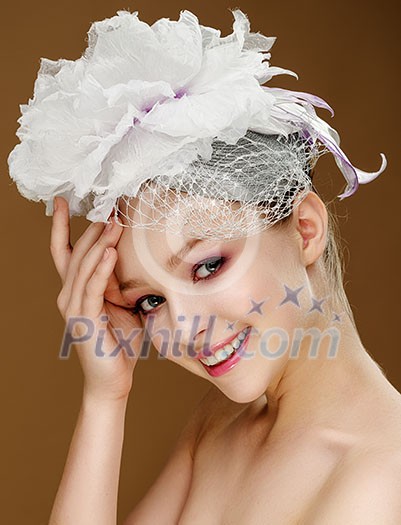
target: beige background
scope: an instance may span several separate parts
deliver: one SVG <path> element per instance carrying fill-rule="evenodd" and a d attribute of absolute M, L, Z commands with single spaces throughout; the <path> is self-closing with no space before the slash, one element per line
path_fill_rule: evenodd
<path fill-rule="evenodd" d="M 337 204 L 348 263 L 346 287 L 364 345 L 386 372 L 388 378 L 399 390 L 401 385 L 399 332 L 400 264 L 399 246 L 400 226 L 399 94 L 400 84 L 399 10 L 396 1 L 309 0 L 305 2 L 205 1 L 87 1 L 53 2 L 20 0 L 2 6 L 1 57 L 1 240 L 1 347 L 2 451 L 1 522 L 9 525 L 46 524 L 61 475 L 80 404 L 82 377 L 76 356 L 67 361 L 58 360 L 58 352 L 64 325 L 56 307 L 56 299 L 60 285 L 48 248 L 51 219 L 45 216 L 43 203 L 31 203 L 20 196 L 8 177 L 6 157 L 17 141 L 15 134 L 20 103 L 26 103 L 32 92 L 40 57 L 78 59 L 86 46 L 85 38 L 91 22 L 113 16 L 118 9 L 138 10 L 141 19 L 150 24 L 163 16 L 177 21 L 181 8 L 193 11 L 204 25 L 221 28 L 223 36 L 231 31 L 232 17 L 228 9 L 238 7 L 249 15 L 252 30 L 278 38 L 272 50 L 271 64 L 295 70 L 300 78 L 281 76 L 270 84 L 317 94 L 329 102 L 337 113 L 330 123 L 340 132 L 343 147 L 356 166 L 371 172 L 379 167 L 379 152 L 385 152 L 389 162 L 388 170 L 376 181 L 360 188 L 356 195 Z M 141 362 L 135 373 L 135 381 L 128 408 L 120 485 L 119 516 L 121 520 L 142 495 L 159 471 L 180 429 L 196 403 L 208 387 L 208 383 L 165 360 L 158 360 L 154 351 L 150 360 Z M 317 186 L 328 199 L 341 192 L 345 182 L 328 155 L 319 161 Z M 84 218 L 73 218 L 73 241 L 88 225 Z M 328 112 L 318 110 L 323 119 L 330 119 Z"/>

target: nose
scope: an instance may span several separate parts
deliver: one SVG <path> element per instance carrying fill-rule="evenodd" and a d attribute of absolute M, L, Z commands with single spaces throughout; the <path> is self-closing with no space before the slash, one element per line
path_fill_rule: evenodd
<path fill-rule="evenodd" d="M 216 321 L 216 316 L 209 312 L 205 304 L 202 303 L 203 309 L 200 308 L 200 303 L 193 297 L 188 296 L 180 299 L 176 297 L 169 302 L 169 312 L 171 324 L 174 332 L 172 354 L 183 354 L 193 358 L 197 357 L 200 353 L 210 341 L 212 332 Z"/>

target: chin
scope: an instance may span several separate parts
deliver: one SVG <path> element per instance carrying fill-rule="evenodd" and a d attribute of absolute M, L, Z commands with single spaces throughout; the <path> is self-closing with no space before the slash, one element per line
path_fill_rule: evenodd
<path fill-rule="evenodd" d="M 267 386 L 263 381 L 258 381 L 256 377 L 255 379 L 250 381 L 233 384 L 235 383 L 225 385 L 216 383 L 214 383 L 216 387 L 218 387 L 225 396 L 231 400 L 237 403 L 250 403 L 255 401 L 265 394 Z"/>

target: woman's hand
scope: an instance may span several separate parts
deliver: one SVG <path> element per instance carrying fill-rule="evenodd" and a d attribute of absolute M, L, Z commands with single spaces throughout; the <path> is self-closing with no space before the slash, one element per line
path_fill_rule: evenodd
<path fill-rule="evenodd" d="M 84 373 L 84 390 L 86 394 L 99 399 L 116 399 L 127 397 L 132 386 L 134 368 L 138 358 L 142 336 L 141 322 L 131 314 L 129 310 L 105 300 L 105 290 L 111 290 L 111 296 L 116 297 L 118 293 L 118 284 L 114 271 L 117 258 L 116 245 L 124 228 L 112 219 L 110 228 L 105 227 L 105 223 L 91 223 L 73 247 L 70 242 L 69 210 L 67 201 L 61 197 L 56 197 L 57 208 L 53 215 L 50 249 L 55 264 L 63 285 L 57 299 L 57 306 L 66 323 L 72 317 L 84 317 L 93 327 L 93 335 L 86 341 L 74 345 Z M 83 323 L 70 323 L 73 328 L 71 335 L 75 338 L 88 334 L 88 326 Z M 137 334 L 130 342 L 130 353 L 124 347 L 117 348 L 121 337 L 128 339 L 133 329 L 137 330 Z M 115 328 L 119 328 L 120 338 L 116 337 Z M 102 320 L 101 316 L 108 316 L 108 320 Z M 120 294 L 118 302 L 124 303 Z"/>

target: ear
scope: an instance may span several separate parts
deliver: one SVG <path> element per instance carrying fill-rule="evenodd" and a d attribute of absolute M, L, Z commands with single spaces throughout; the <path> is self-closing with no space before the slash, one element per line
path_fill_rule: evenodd
<path fill-rule="evenodd" d="M 298 206 L 293 210 L 293 224 L 299 234 L 301 256 L 303 263 L 306 267 L 315 262 L 322 254 L 325 248 L 327 239 L 328 219 L 328 213 L 325 205 L 318 195 L 311 190 Z"/>

